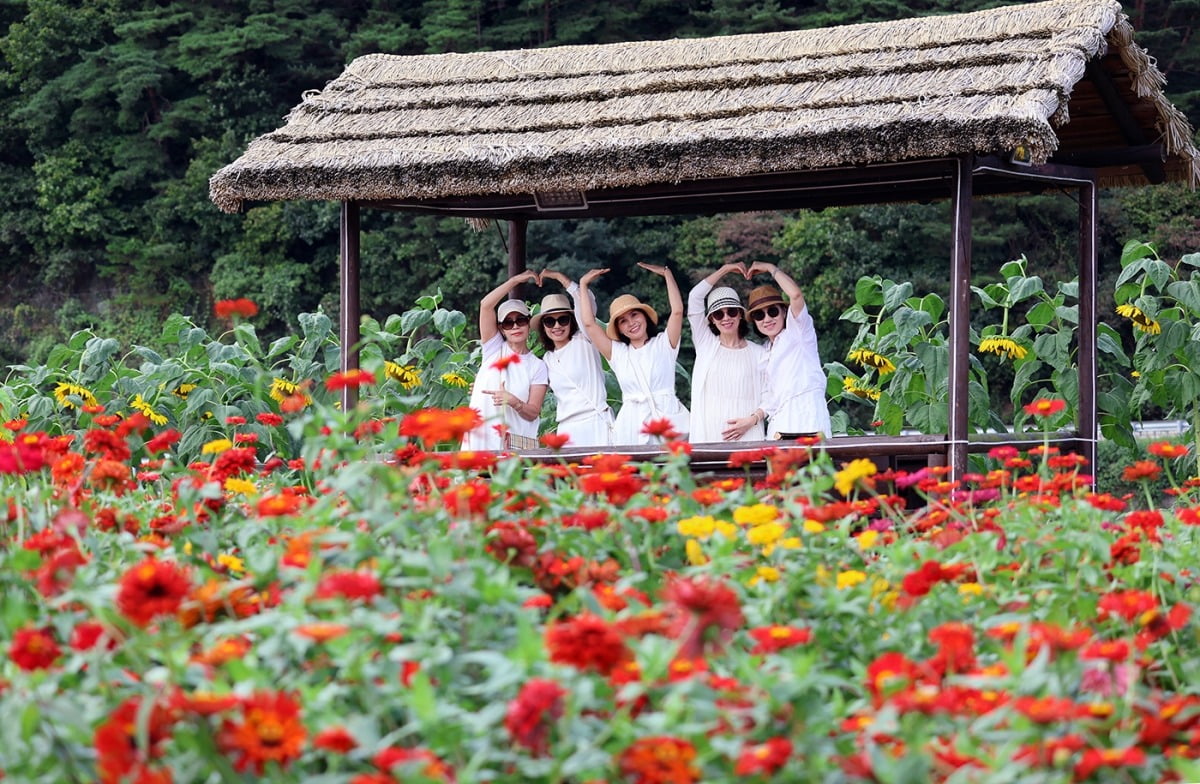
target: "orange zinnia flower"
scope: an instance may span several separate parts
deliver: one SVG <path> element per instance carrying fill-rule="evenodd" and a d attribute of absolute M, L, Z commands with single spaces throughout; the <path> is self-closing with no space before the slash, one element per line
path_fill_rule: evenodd
<path fill-rule="evenodd" d="M 700 780 L 700 770 L 695 766 L 696 750 L 690 741 L 668 736 L 651 736 L 638 739 L 620 754 L 618 761 L 622 774 L 633 784 L 691 784 Z"/>
<path fill-rule="evenodd" d="M 757 775 L 770 776 L 774 774 L 785 764 L 792 753 L 794 747 L 790 741 L 782 737 L 774 737 L 761 744 L 748 745 L 744 747 L 738 757 L 735 767 L 734 774 L 740 776 Z"/>
<path fill-rule="evenodd" d="M 218 738 L 222 750 L 235 756 L 235 767 L 240 771 L 252 770 L 258 775 L 262 775 L 268 763 L 273 761 L 283 769 L 302 753 L 307 733 L 300 717 L 300 703 L 285 692 L 257 692 L 243 701 L 241 721 L 225 720 Z"/>
<path fill-rule="evenodd" d="M 509 354 L 498 359 L 491 364 L 491 367 L 499 371 L 504 371 L 508 366 L 520 363 L 520 355 L 513 353 L 515 354 Z"/>
<path fill-rule="evenodd" d="M 1153 481 L 1157 479 L 1161 473 L 1162 469 L 1155 461 L 1144 460 L 1138 461 L 1129 466 L 1125 467 L 1122 475 L 1124 480 L 1131 482 L 1144 480 Z"/>
<path fill-rule="evenodd" d="M 1172 443 L 1165 441 L 1151 443 L 1147 449 L 1151 454 L 1161 458 L 1167 458 L 1171 459 L 1180 458 L 1186 455 L 1189 451 L 1186 445 Z"/>
<path fill-rule="evenodd" d="M 782 625 L 772 625 L 750 629 L 749 634 L 757 643 L 749 652 L 753 654 L 764 654 L 773 653 L 783 649 L 809 643 L 811 639 L 811 630 L 807 628 Z"/>
<path fill-rule="evenodd" d="M 433 408 L 425 409 L 410 413 L 402 419 L 399 429 L 400 435 L 416 438 L 427 445 L 431 445 L 447 441 L 459 441 L 465 434 L 482 425 L 482 418 L 478 411 L 466 406 L 449 410 Z"/>

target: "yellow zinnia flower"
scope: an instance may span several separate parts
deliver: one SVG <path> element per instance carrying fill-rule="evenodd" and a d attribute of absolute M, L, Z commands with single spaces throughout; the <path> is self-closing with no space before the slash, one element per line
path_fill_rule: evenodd
<path fill-rule="evenodd" d="M 768 522 L 748 528 L 746 533 L 747 541 L 753 545 L 766 548 L 771 546 L 781 539 L 786 531 L 785 527 L 779 523 L 775 522 Z"/>
<path fill-rule="evenodd" d="M 77 407 L 71 397 L 79 398 L 86 406 L 98 406 L 98 401 L 93 393 L 84 387 L 70 382 L 61 382 L 53 389 L 53 394 L 58 404 L 69 409 Z"/>
<path fill-rule="evenodd" d="M 686 536 L 701 539 L 707 539 L 716 529 L 716 520 L 710 516 L 696 516 L 680 520 L 677 524 L 677 529 L 680 534 Z"/>
<path fill-rule="evenodd" d="M 755 574 L 746 581 L 748 586 L 754 586 L 761 582 L 773 583 L 779 581 L 781 574 L 777 568 L 765 565 L 757 567 Z"/>
<path fill-rule="evenodd" d="M 219 454 L 233 447 L 232 442 L 228 439 L 221 438 L 210 441 L 204 444 L 201 450 L 202 454 Z"/>
<path fill-rule="evenodd" d="M 1022 359 L 1028 354 L 1027 349 L 1009 337 L 989 337 L 983 339 L 979 345 L 979 352 L 984 353 L 993 353 L 999 356 L 1005 356 L 1010 359 L 1017 360 Z"/>
<path fill-rule="evenodd" d="M 441 375 L 441 381 L 447 385 L 460 388 L 466 388 L 471 384 L 459 374 L 452 372 L 446 372 Z"/>
<path fill-rule="evenodd" d="M 699 542 L 694 539 L 687 539 L 685 546 L 685 550 L 689 563 L 697 566 L 706 564 L 709 560 L 705 554 Z"/>
<path fill-rule="evenodd" d="M 745 506 L 735 509 L 733 515 L 734 521 L 740 525 L 758 525 L 771 522 L 777 519 L 779 512 L 777 508 L 768 504 L 759 503 L 751 506 Z"/>
<path fill-rule="evenodd" d="M 401 365 L 395 362 L 389 361 L 385 361 L 385 377 L 395 380 L 406 390 L 411 390 L 421 385 L 421 379 L 419 370 L 414 365 Z"/>
<path fill-rule="evenodd" d="M 1150 334 L 1161 334 L 1161 326 L 1159 322 L 1149 317 L 1139 308 L 1131 304 L 1123 304 L 1116 307 L 1116 312 L 1120 315 L 1130 319 L 1135 328 Z"/>
<path fill-rule="evenodd" d="M 257 488 L 253 482 L 247 480 L 234 477 L 230 477 L 225 480 L 223 486 L 226 491 L 246 496 L 252 496 L 257 495 Z"/>
<path fill-rule="evenodd" d="M 154 424 L 159 425 L 166 425 L 168 417 L 155 411 L 152 406 L 148 403 L 139 395 L 135 395 L 130 404 L 131 407 L 145 416 Z"/>
<path fill-rule="evenodd" d="M 849 588 L 864 582 L 867 578 L 866 574 L 857 570 L 848 570 L 839 573 L 836 578 L 836 586 L 838 590 Z"/>
<path fill-rule="evenodd" d="M 863 458 L 851 461 L 835 474 L 835 488 L 845 496 L 849 495 L 859 480 L 872 476 L 877 472 L 877 468 L 873 461 Z"/>
<path fill-rule="evenodd" d="M 877 369 L 882 376 L 895 371 L 895 365 L 887 358 L 869 349 L 863 348 L 859 348 L 850 352 L 848 360 L 859 364 L 864 367 L 871 367 Z"/>

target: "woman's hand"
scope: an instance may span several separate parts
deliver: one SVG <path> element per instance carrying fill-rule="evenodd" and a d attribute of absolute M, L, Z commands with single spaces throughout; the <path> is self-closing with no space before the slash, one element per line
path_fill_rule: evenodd
<path fill-rule="evenodd" d="M 503 406 L 516 407 L 520 402 L 518 398 L 504 388 L 504 381 L 502 379 L 498 390 L 483 390 L 484 394 L 490 395 L 492 399 L 493 404 L 498 407 Z"/>
<path fill-rule="evenodd" d="M 572 281 L 564 273 L 554 270 L 546 269 L 541 271 L 540 276 L 540 285 L 544 285 L 544 281 L 548 279 L 556 281 L 561 284 L 564 288 L 569 288 Z"/>
<path fill-rule="evenodd" d="M 767 262 L 755 261 L 749 268 L 747 275 L 748 278 L 757 273 L 768 274 L 774 276 L 778 271 L 778 267 Z"/>
<path fill-rule="evenodd" d="M 540 286 L 540 278 L 539 274 L 531 270 L 527 270 L 510 277 L 508 281 L 513 287 L 523 283 L 536 283 Z"/>
<path fill-rule="evenodd" d="M 727 420 L 728 427 L 722 431 L 722 436 L 725 441 L 735 441 L 739 440 L 759 421 L 756 413 L 745 417 Z"/>
<path fill-rule="evenodd" d="M 665 278 L 671 274 L 669 268 L 664 265 L 655 265 L 645 262 L 637 262 L 637 266 L 638 266 L 654 274 Z"/>
<path fill-rule="evenodd" d="M 580 279 L 580 284 L 581 286 L 589 284 L 596 279 L 609 271 L 609 268 L 598 268 L 587 271 Z"/>

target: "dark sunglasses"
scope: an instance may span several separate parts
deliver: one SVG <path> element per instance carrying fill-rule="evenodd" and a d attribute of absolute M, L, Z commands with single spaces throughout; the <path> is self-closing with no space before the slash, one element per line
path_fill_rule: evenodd
<path fill-rule="evenodd" d="M 527 326 L 530 322 L 530 317 L 521 315 L 514 318 L 505 319 L 499 325 L 502 330 L 509 330 L 518 327 Z"/>
<path fill-rule="evenodd" d="M 781 314 L 782 310 L 779 305 L 771 305 L 756 311 L 751 314 L 752 319 L 756 322 L 761 322 L 765 317 L 776 318 Z"/>
<path fill-rule="evenodd" d="M 573 317 L 569 314 L 563 314 L 565 315 L 555 316 L 547 315 L 542 318 L 542 322 L 546 327 L 551 328 L 570 325 Z"/>
<path fill-rule="evenodd" d="M 722 320 L 728 318 L 735 318 L 740 316 L 742 311 L 737 308 L 722 308 L 712 312 L 709 317 L 714 320 Z"/>

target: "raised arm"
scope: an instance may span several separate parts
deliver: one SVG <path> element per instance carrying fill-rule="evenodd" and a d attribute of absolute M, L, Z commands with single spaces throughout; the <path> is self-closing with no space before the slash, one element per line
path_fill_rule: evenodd
<path fill-rule="evenodd" d="M 694 286 L 689 293 L 687 303 L 687 317 L 693 333 L 693 340 L 697 342 L 703 341 L 707 342 L 709 338 L 716 339 L 707 328 L 705 313 L 705 301 L 708 295 L 720 279 L 729 274 L 734 273 L 744 276 L 748 275 L 747 269 L 741 263 L 727 263 L 708 275 Z"/>
<path fill-rule="evenodd" d="M 784 272 L 776 265 L 765 262 L 755 261 L 749 269 L 749 274 L 762 273 L 771 275 L 774 281 L 789 300 L 789 310 L 792 315 L 798 315 L 804 308 L 805 302 L 801 288 L 788 274 Z"/>
<path fill-rule="evenodd" d="M 515 287 L 521 283 L 537 281 L 538 275 L 530 270 L 514 276 L 503 282 L 483 297 L 480 303 L 479 318 L 479 327 L 481 342 L 485 343 L 497 334 L 498 330 L 496 311 L 500 304 Z"/>
<path fill-rule="evenodd" d="M 638 266 L 652 273 L 663 277 L 666 285 L 670 310 L 665 329 L 671 348 L 679 348 L 685 314 L 684 302 L 679 288 L 669 268 L 661 265 L 654 265 L 643 262 L 638 262 Z"/>
<path fill-rule="evenodd" d="M 575 305 L 579 322 L 586 335 L 599 352 L 607 359 L 611 359 L 612 351 L 612 342 L 605 330 L 596 320 L 595 308 L 595 299 L 589 288 L 591 282 L 610 270 L 607 268 L 590 270 L 582 276 L 579 282 L 579 294 L 575 298 Z"/>

